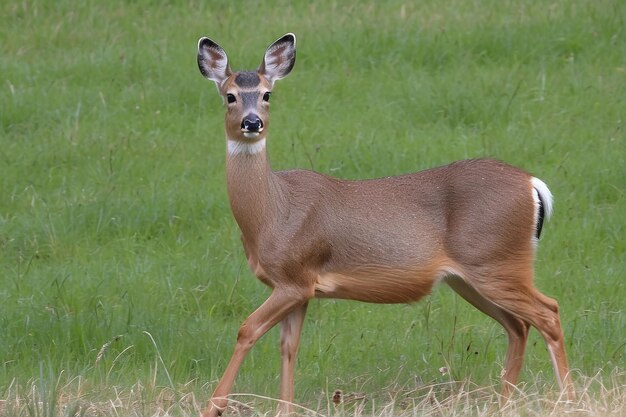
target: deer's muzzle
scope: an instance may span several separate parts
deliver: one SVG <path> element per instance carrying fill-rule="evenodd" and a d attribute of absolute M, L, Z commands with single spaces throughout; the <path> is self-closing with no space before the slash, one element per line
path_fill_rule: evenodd
<path fill-rule="evenodd" d="M 241 129 L 244 133 L 260 133 L 263 129 L 263 123 L 261 119 L 255 114 L 250 114 L 243 118 L 241 125 Z"/>

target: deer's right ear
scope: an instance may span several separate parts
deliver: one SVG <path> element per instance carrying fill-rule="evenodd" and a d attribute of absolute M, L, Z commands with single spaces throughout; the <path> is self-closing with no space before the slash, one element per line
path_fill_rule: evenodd
<path fill-rule="evenodd" d="M 215 81 L 219 86 L 232 74 L 225 51 L 216 43 L 206 37 L 201 37 L 198 42 L 198 56 L 197 58 L 199 70 L 205 78 Z"/>

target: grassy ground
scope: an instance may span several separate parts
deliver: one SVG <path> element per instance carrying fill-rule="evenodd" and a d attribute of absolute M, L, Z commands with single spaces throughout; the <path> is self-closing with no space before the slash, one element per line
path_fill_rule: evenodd
<path fill-rule="evenodd" d="M 626 144 L 623 125 L 626 114 L 626 7 L 619 1 L 559 1 L 333 2 L 236 2 L 94 1 L 9 1 L 0 4 L 0 355 L 0 392 L 6 401 L 1 409 L 28 413 L 58 412 L 72 397 L 95 404 L 122 404 L 114 412 L 152 413 L 156 404 L 182 404 L 191 396 L 205 402 L 229 357 L 239 324 L 268 294 L 247 270 L 225 194 L 222 107 L 214 87 L 200 76 L 195 64 L 196 40 L 205 34 L 223 45 L 236 68 L 256 68 L 267 44 L 289 30 L 298 35 L 298 61 L 292 75 L 278 84 L 273 99 L 270 153 L 274 168 L 306 167 L 346 178 L 374 177 L 414 171 L 468 157 L 492 156 L 525 168 L 547 182 L 555 196 L 555 216 L 544 230 L 537 261 L 537 286 L 560 301 L 568 352 L 580 389 L 590 394 L 588 404 L 608 404 L 609 411 L 625 413 L 626 312 L 625 307 Z M 334 390 L 366 395 L 370 404 L 387 404 L 400 392 L 416 390 L 416 405 L 428 397 L 421 387 L 439 386 L 438 395 L 462 393 L 452 381 L 471 381 L 464 392 L 497 384 L 507 342 L 501 328 L 442 287 L 421 303 L 409 306 L 384 306 L 328 301 L 311 303 L 297 370 L 297 402 L 328 415 L 334 413 L 327 403 Z M 248 355 L 235 389 L 276 397 L 279 364 L 276 332 L 272 332 Z M 521 381 L 532 394 L 554 401 L 554 380 L 543 342 L 533 332 Z M 147 407 L 140 412 L 124 403 Z"/>

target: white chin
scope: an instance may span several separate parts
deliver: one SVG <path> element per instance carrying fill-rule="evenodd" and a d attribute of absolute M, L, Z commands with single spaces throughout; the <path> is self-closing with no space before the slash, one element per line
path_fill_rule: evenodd
<path fill-rule="evenodd" d="M 243 135 L 247 138 L 257 138 L 260 134 L 260 132 L 243 132 Z"/>

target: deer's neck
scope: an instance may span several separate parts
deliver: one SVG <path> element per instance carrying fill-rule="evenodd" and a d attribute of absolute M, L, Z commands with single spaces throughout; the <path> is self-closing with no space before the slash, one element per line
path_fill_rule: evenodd
<path fill-rule="evenodd" d="M 253 241 L 267 227 L 271 227 L 277 220 L 282 210 L 284 200 L 279 180 L 270 167 L 264 140 L 250 144 L 228 140 L 228 146 L 226 167 L 227 181 L 227 186 L 232 212 L 246 240 Z"/>

